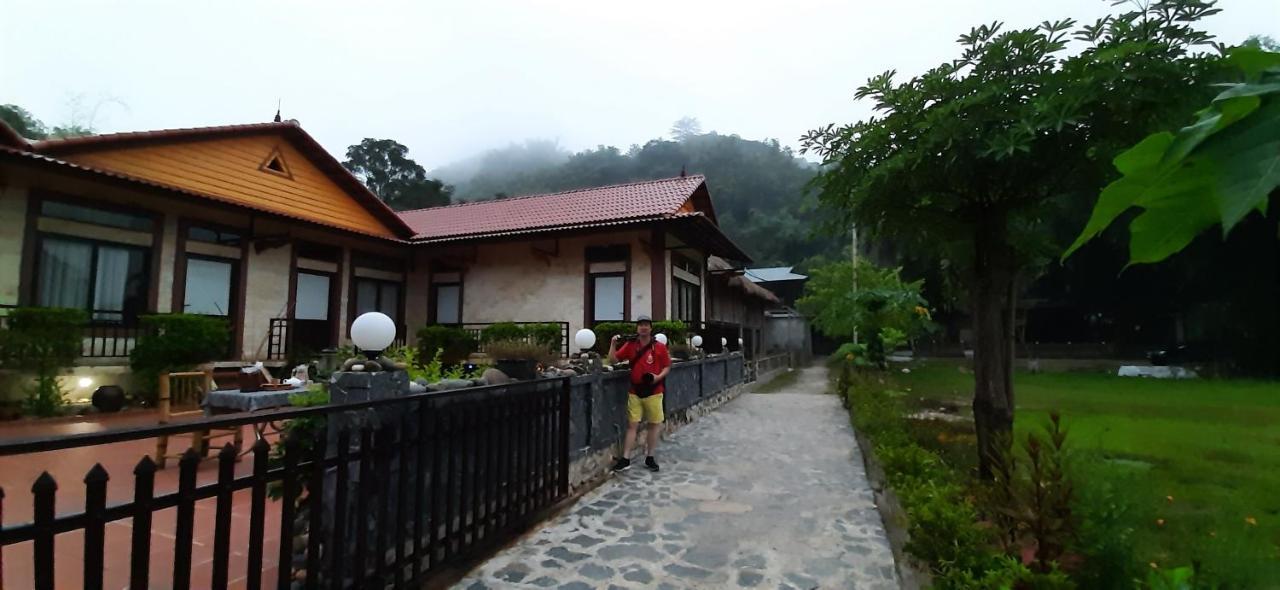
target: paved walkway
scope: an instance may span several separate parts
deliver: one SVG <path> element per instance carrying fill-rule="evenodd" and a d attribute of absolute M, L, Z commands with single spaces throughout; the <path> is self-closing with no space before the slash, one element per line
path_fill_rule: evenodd
<path fill-rule="evenodd" d="M 605 588 L 648 588 L 889 589 L 898 587 L 893 558 L 846 414 L 835 397 L 820 394 L 827 384 L 823 368 L 808 368 L 788 393 L 745 395 L 674 434 L 658 450 L 663 472 L 654 475 L 637 465 L 581 498 L 571 509 L 471 573 L 456 589 L 555 588 L 570 590 Z"/>

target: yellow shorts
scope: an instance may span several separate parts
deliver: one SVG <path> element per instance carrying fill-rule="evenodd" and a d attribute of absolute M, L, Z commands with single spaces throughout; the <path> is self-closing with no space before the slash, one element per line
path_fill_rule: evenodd
<path fill-rule="evenodd" d="M 643 399 L 634 394 L 628 394 L 627 414 L 629 422 L 635 423 L 643 421 L 653 424 L 659 424 L 664 422 L 663 399 L 663 394 L 655 394 Z"/>

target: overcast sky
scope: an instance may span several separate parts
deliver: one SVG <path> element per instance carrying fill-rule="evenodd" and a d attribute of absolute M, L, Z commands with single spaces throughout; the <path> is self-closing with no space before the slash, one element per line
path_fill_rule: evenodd
<path fill-rule="evenodd" d="M 998 19 L 1016 27 L 1063 17 L 1092 20 L 1111 10 L 1108 0 L 776 1 L 756 3 L 731 0 L 564 1 L 340 2 L 157 1 L 143 2 L 0 0 L 5 22 L 0 39 L 0 102 L 22 105 L 50 126 L 79 118 L 105 132 L 269 121 L 281 100 L 284 118 L 295 118 L 336 156 L 364 137 L 392 138 L 410 146 L 410 155 L 429 169 L 489 148 L 529 138 L 550 138 L 573 150 L 603 144 L 624 147 L 665 134 L 674 120 L 686 115 L 699 117 L 705 129 L 756 139 L 770 137 L 794 147 L 803 131 L 824 123 L 851 121 L 867 115 L 866 105 L 852 101 L 853 90 L 869 76 L 891 68 L 912 75 L 959 54 L 954 39 L 974 25 Z M 1280 38 L 1280 0 L 1222 0 L 1224 13 L 1207 20 L 1206 29 L 1233 44 L 1255 33 Z"/>

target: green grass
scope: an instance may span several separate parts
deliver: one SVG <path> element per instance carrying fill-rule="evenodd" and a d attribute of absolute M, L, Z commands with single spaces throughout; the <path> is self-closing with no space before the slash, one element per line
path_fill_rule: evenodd
<path fill-rule="evenodd" d="M 755 393 L 776 393 L 793 387 L 797 382 L 799 375 L 799 371 L 790 370 L 780 373 L 768 381 L 757 386 L 753 391 Z"/>
<path fill-rule="evenodd" d="M 1154 520 L 1137 524 L 1141 548 L 1152 563 L 1190 563 L 1192 559 L 1227 560 L 1242 567 L 1260 567 L 1280 578 L 1280 383 L 1244 380 L 1148 380 L 1087 373 L 1044 373 L 1015 375 L 1016 431 L 1020 434 L 1044 424 L 1050 411 L 1057 410 L 1068 424 L 1070 445 L 1077 452 L 1084 474 L 1091 465 L 1112 464 L 1137 473 L 1139 497 L 1165 525 L 1159 527 Z M 974 379 L 957 365 L 937 362 L 916 365 L 910 374 L 895 373 L 894 378 L 914 404 L 925 407 L 954 403 L 967 413 Z"/>

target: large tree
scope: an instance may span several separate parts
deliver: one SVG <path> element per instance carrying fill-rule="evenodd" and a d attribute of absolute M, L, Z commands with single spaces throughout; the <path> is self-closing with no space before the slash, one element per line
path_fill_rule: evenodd
<path fill-rule="evenodd" d="M 0 106 L 0 119 L 23 137 L 37 140 L 44 139 L 48 136 L 48 132 L 44 124 L 30 112 L 17 105 L 7 104 Z"/>
<path fill-rule="evenodd" d="M 394 140 L 366 138 L 359 144 L 350 146 L 347 151 L 347 160 L 342 164 L 358 177 L 391 208 L 399 211 L 449 205 L 453 188 L 436 179 L 429 178 L 424 168 L 407 156 L 408 148 Z"/>
<path fill-rule="evenodd" d="M 928 254 L 958 271 L 973 322 L 975 383 L 973 406 L 979 445 L 980 474 L 988 477 L 992 454 L 1001 452 L 1013 425 L 1014 397 L 1012 378 L 1016 296 L 1061 247 L 1049 231 L 1053 217 L 1070 215 L 1113 174 L 1107 164 L 1113 154 L 1206 96 L 1206 72 L 1215 66 L 1216 58 L 1196 48 L 1209 44 L 1210 36 L 1194 28 L 1197 20 L 1217 12 L 1212 2 L 1193 0 L 1133 1 L 1131 10 L 1080 27 L 1070 20 L 1046 22 L 1035 28 L 1004 31 L 1000 23 L 978 27 L 960 38 L 962 56 L 901 83 L 892 71 L 874 77 L 858 90 L 856 98 L 873 100 L 878 116 L 847 126 L 827 125 L 804 136 L 804 149 L 821 155 L 826 166 L 815 182 L 835 229 L 855 224 L 906 249 Z M 1083 47 L 1073 55 L 1067 48 L 1072 37 Z"/>

